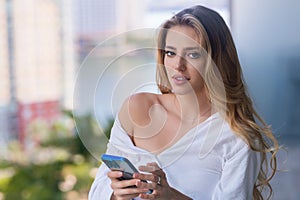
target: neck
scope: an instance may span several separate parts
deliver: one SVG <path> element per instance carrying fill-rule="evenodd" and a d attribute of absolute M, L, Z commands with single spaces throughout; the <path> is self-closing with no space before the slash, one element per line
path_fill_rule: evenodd
<path fill-rule="evenodd" d="M 176 101 L 175 102 L 176 107 L 180 114 L 181 119 L 184 120 L 201 120 L 201 118 L 206 118 L 210 116 L 212 114 L 211 103 L 207 97 L 205 93 L 203 93 L 196 95 L 197 94 L 177 95 L 175 94 Z"/>

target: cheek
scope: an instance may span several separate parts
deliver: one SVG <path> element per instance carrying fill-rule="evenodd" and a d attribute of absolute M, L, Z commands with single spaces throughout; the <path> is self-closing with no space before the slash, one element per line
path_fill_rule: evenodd
<path fill-rule="evenodd" d="M 173 66 L 172 59 L 171 59 L 166 56 L 164 59 L 164 64 L 166 68 L 171 68 Z"/>
<path fill-rule="evenodd" d="M 198 64 L 193 66 L 190 66 L 189 70 L 189 74 L 193 77 L 190 78 L 192 78 L 192 82 L 197 85 L 200 86 L 198 85 L 203 85 L 204 83 L 203 74 L 204 76 L 204 67 L 205 67 L 203 63 L 199 64 L 199 61 Z"/>
<path fill-rule="evenodd" d="M 173 73 L 174 75 L 174 70 L 172 68 L 165 66 L 167 76 L 169 80 L 171 79 L 172 75 Z"/>
<path fill-rule="evenodd" d="M 174 66 L 172 62 L 172 59 L 168 58 L 165 58 L 164 61 L 164 65 L 167 72 L 167 75 L 171 75 L 169 74 L 173 72 L 171 71 L 175 71 L 174 70 L 172 66 Z"/>
<path fill-rule="evenodd" d="M 202 77 L 202 76 L 204 72 L 205 65 L 205 61 L 201 60 L 200 61 L 194 62 L 190 62 L 189 65 L 190 63 L 189 67 L 191 72 L 197 74 Z"/>

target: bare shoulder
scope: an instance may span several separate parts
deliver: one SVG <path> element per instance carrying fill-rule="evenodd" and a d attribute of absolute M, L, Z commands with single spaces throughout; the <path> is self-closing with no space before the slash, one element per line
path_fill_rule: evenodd
<path fill-rule="evenodd" d="M 147 124 L 150 119 L 149 113 L 149 109 L 155 104 L 160 104 L 160 96 L 159 94 L 147 93 L 137 93 L 127 98 L 124 102 L 119 112 L 119 116 L 120 122 L 123 127 L 128 134 L 133 134 L 133 129 L 136 124 L 140 125 Z"/>

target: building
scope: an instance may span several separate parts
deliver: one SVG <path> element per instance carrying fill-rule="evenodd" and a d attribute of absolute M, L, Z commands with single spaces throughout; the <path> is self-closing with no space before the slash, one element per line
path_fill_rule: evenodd
<path fill-rule="evenodd" d="M 130 0 L 126 1 L 120 0 L 74 0 L 74 13 L 75 34 L 79 37 L 93 37 L 96 39 L 102 39 L 113 34 L 119 33 L 123 31 L 127 31 L 132 28 L 142 27 L 143 23 L 143 17 L 145 9 L 145 1 L 135 0 Z"/>
<path fill-rule="evenodd" d="M 9 84 L 9 70 L 8 45 L 8 41 L 7 39 L 8 37 L 6 28 L 1 28 L 0 31 L 0 78 L 1 82 L 0 87 L 0 107 L 4 107 L 4 106 L 8 105 L 10 97 L 9 90 L 10 85 Z M 0 27 L 7 27 L 7 15 L 5 1 L 1 0 L 0 3 Z"/>
<path fill-rule="evenodd" d="M 60 12 L 59 8 L 54 1 L 48 0 L 26 0 L 24 1 L 12 1 L 13 35 L 13 46 L 16 93 L 16 98 L 18 102 L 25 103 L 37 102 L 51 100 L 57 100 L 61 99 L 62 79 L 62 47 L 60 33 Z"/>
<path fill-rule="evenodd" d="M 43 116 L 48 113 L 50 102 L 56 102 L 57 110 L 62 107 L 71 109 L 72 105 L 74 78 L 76 67 L 76 56 L 74 50 L 72 11 L 72 0 L 59 1 L 51 0 L 24 0 L 20 1 L 6 0 L 0 1 L 0 23 L 1 27 L 0 34 L 0 76 L 1 80 L 0 93 L 0 104 L 6 107 L 8 120 L 10 123 L 9 133 L 13 135 L 16 130 L 15 127 L 29 120 Z M 26 128 L 19 129 L 18 135 L 23 134 Z M 18 124 L 13 123 L 17 117 Z M 34 110 L 25 108 L 35 108 Z M 25 110 L 23 113 L 19 110 Z"/>

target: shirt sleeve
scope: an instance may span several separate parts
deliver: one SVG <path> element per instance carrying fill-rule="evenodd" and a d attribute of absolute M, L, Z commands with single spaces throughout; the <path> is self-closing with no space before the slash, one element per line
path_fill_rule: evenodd
<path fill-rule="evenodd" d="M 110 200 L 113 191 L 111 187 L 111 181 L 108 177 L 107 174 L 110 170 L 105 164 L 101 164 L 96 175 L 89 192 L 88 197 L 89 200 Z M 111 130 L 111 136 L 109 141 L 107 145 L 106 153 L 111 154 L 116 154 L 115 149 L 114 149 L 112 144 L 110 144 L 119 138 L 117 137 L 120 133 L 119 129 L 115 121 L 113 126 Z"/>
<path fill-rule="evenodd" d="M 89 192 L 88 199 L 91 200 L 110 200 L 113 191 L 110 186 L 111 185 L 111 181 L 110 180 L 107 176 L 106 174 L 107 174 L 109 170 L 108 167 L 103 164 L 102 163 L 98 170 L 96 177 L 93 183 Z"/>
<path fill-rule="evenodd" d="M 242 149 L 232 156 L 232 157 L 225 161 L 221 177 L 219 182 L 218 182 L 212 197 L 213 200 L 228 199 L 249 200 L 253 200 L 253 193 L 254 185 L 256 181 L 260 168 L 260 153 L 252 151 L 246 144 Z"/>
<path fill-rule="evenodd" d="M 106 152 L 107 154 L 123 156 L 129 158 L 138 158 L 137 154 L 135 150 L 134 151 L 133 149 L 131 154 L 129 154 L 134 147 L 130 139 L 127 134 L 122 128 L 118 119 L 117 117 L 116 119 L 113 126 L 111 130 L 111 134 L 109 142 L 108 141 Z M 88 199 L 91 200 L 110 200 L 113 191 L 111 187 L 111 181 L 108 177 L 107 174 L 110 170 L 105 164 L 101 164 L 101 165 L 98 170 L 97 174 L 91 187 L 89 192 Z M 135 159 L 130 159 L 133 160 Z"/>

